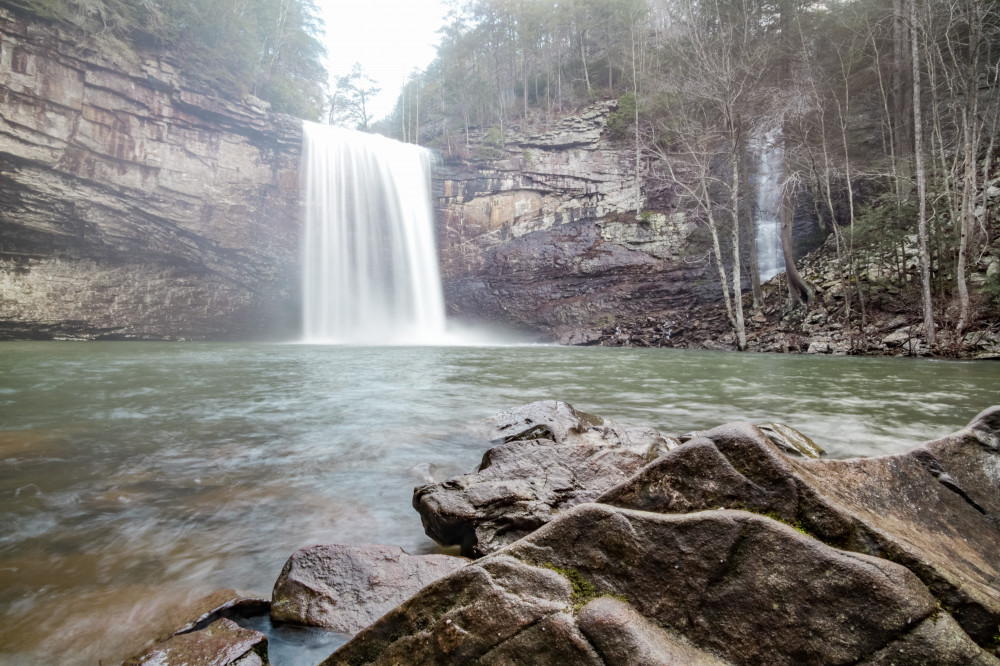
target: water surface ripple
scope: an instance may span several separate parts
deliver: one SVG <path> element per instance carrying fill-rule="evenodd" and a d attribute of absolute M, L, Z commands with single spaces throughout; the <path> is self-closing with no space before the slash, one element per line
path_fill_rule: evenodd
<path fill-rule="evenodd" d="M 487 447 L 480 421 L 496 411 L 534 400 L 556 398 L 606 417 L 655 427 L 671 435 L 735 420 L 782 421 L 808 434 L 836 457 L 892 453 L 960 428 L 983 408 L 1000 401 L 1000 365 L 992 363 L 589 348 L 523 347 L 374 348 L 297 345 L 117 343 L 3 343 L 0 356 L 0 663 L 13 664 L 111 663 L 128 655 L 147 631 L 164 622 L 168 608 L 217 588 L 232 587 L 267 595 L 284 561 L 298 547 L 315 543 L 394 543 L 413 553 L 435 551 L 410 505 L 411 493 L 429 463 L 439 478 L 474 470 Z"/>

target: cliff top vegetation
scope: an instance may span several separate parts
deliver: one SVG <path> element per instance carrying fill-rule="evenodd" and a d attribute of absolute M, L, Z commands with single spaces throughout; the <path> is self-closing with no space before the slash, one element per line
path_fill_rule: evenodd
<path fill-rule="evenodd" d="M 748 284 L 756 307 L 763 299 L 752 223 L 757 213 L 755 155 L 768 150 L 780 164 L 780 215 L 791 306 L 810 303 L 816 287 L 798 274 L 791 251 L 793 221 L 807 218 L 834 237 L 845 311 L 844 329 L 865 331 L 870 307 L 880 299 L 905 300 L 922 321 L 923 336 L 933 349 L 938 330 L 950 332 L 959 346 L 976 320 L 1000 323 L 1000 88 L 1000 0 L 532 0 L 468 0 L 457 5 L 444 32 L 436 61 L 411 79 L 382 130 L 401 139 L 433 145 L 454 161 L 484 156 L 479 146 L 501 151 L 507 128 L 527 125 L 543 128 L 595 99 L 619 100 L 605 136 L 617 141 L 636 166 L 636 217 L 643 208 L 693 215 L 708 232 L 729 319 L 742 349 L 745 345 L 742 290 Z"/>
<path fill-rule="evenodd" d="M 314 120 L 320 118 L 325 102 L 327 73 L 322 63 L 325 50 L 318 38 L 322 31 L 312 0 L 9 0 L 5 3 L 15 10 L 85 32 L 112 43 L 142 52 L 153 51 L 172 60 L 189 77 L 202 81 L 237 99 L 249 93 L 269 102 L 276 111 Z"/>

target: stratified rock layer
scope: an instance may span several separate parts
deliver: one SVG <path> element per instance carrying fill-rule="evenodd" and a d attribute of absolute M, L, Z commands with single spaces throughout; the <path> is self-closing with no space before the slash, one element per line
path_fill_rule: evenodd
<path fill-rule="evenodd" d="M 701 286 L 695 284 L 707 267 L 684 261 L 694 224 L 681 210 L 673 214 L 645 213 L 638 218 L 634 152 L 607 139 L 603 132 L 613 103 L 600 103 L 555 124 L 551 129 L 537 134 L 507 130 L 504 145 L 460 166 L 446 165 L 437 176 L 435 194 L 439 211 L 442 273 L 449 315 L 471 319 L 496 321 L 542 333 L 546 337 L 575 345 L 598 339 L 602 325 L 617 317 L 639 317 L 655 311 L 673 322 L 697 300 Z"/>
<path fill-rule="evenodd" d="M 300 549 L 286 562 L 272 593 L 271 614 L 272 620 L 326 628 L 340 633 L 355 634 L 425 586 L 466 565 L 467 559 L 442 555 L 410 556 L 399 547 L 380 545 L 319 545 Z"/>
<path fill-rule="evenodd" d="M 269 113 L 261 100 L 227 101 L 211 90 L 184 79 L 169 60 L 115 49 L 88 36 L 30 20 L 0 7 L 0 337 L 206 338 L 249 337 L 286 334 L 297 329 L 298 177 L 301 132 L 299 120 Z"/>

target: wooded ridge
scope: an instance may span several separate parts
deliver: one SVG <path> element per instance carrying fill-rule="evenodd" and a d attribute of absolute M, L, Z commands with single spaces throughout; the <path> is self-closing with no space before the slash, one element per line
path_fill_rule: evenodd
<path fill-rule="evenodd" d="M 379 131 L 439 148 L 447 160 L 482 160 L 503 147 L 512 126 L 543 127 L 597 98 L 619 100 L 607 130 L 636 163 L 635 208 L 637 219 L 650 211 L 685 211 L 702 223 L 737 348 L 747 347 L 745 307 L 738 295 L 748 283 L 753 307 L 763 301 L 752 222 L 758 207 L 751 154 L 764 150 L 780 157 L 780 212 L 790 308 L 811 302 L 815 287 L 798 274 L 792 254 L 792 222 L 809 216 L 834 237 L 839 275 L 845 297 L 845 327 L 864 330 L 872 303 L 890 291 L 922 313 L 922 336 L 932 348 L 939 330 L 948 330 L 960 340 L 974 322 L 996 321 L 1000 302 L 1000 247 L 997 240 L 997 137 L 1000 120 L 1000 6 L 996 0 L 861 0 L 807 3 L 790 0 L 578 0 L 572 1 L 474 0 L 457 7 L 443 33 L 438 58 L 405 86 L 393 114 L 375 127 Z"/>

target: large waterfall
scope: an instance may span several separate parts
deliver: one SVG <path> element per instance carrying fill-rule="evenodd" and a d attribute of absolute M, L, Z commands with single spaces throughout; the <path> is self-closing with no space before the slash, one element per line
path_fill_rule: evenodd
<path fill-rule="evenodd" d="M 303 340 L 310 343 L 423 344 L 439 342 L 445 333 L 444 307 L 433 230 L 430 194 L 431 154 L 423 148 L 356 131 L 306 122 L 303 129 L 303 158 L 304 225 L 303 246 Z"/>
<path fill-rule="evenodd" d="M 755 219 L 756 232 L 755 236 L 759 274 L 762 282 L 766 281 L 785 270 L 781 239 L 781 186 L 783 155 L 781 144 L 781 132 L 778 127 L 752 139 L 751 146 L 756 158 L 756 172 L 753 177 L 756 196 Z"/>

